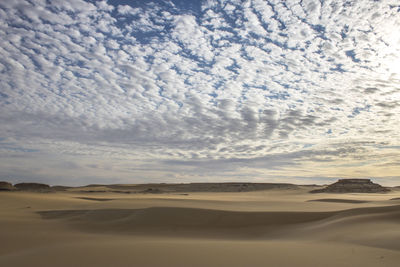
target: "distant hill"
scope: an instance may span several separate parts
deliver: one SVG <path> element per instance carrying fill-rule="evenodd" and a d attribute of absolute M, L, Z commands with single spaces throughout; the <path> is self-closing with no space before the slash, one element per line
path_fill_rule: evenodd
<path fill-rule="evenodd" d="M 3 181 L 0 181 L 0 191 L 8 191 L 15 190 L 15 189 L 11 183 Z"/>
<path fill-rule="evenodd" d="M 159 183 L 137 184 L 93 184 L 85 186 L 74 187 L 57 185 L 58 186 L 51 186 L 41 183 L 18 183 L 13 186 L 10 182 L 0 181 L 0 191 L 19 191 L 42 192 L 55 192 L 59 191 L 80 192 L 94 193 L 109 192 L 130 194 L 141 193 L 149 194 L 172 193 L 207 192 L 245 192 L 269 190 L 277 189 L 284 190 L 289 190 L 300 189 L 309 190 L 315 188 L 309 193 L 381 193 L 390 191 L 389 189 L 373 182 L 369 179 L 340 179 L 340 180 L 328 186 L 308 185 L 298 185 L 286 183 L 260 183 L 238 182 L 210 183 Z M 393 191 L 397 188 L 393 186 Z"/>
<path fill-rule="evenodd" d="M 378 184 L 374 183 L 369 179 L 339 179 L 338 181 L 324 188 L 310 191 L 310 193 L 382 193 L 390 191 L 389 189 Z"/>
<path fill-rule="evenodd" d="M 50 189 L 51 189 L 49 185 L 40 183 L 18 183 L 13 186 L 18 190 L 23 191 L 50 191 Z"/>

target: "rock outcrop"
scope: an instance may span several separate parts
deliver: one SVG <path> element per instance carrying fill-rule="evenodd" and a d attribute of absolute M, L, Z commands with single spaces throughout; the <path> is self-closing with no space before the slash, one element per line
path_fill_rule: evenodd
<path fill-rule="evenodd" d="M 15 190 L 15 189 L 11 183 L 3 181 L 0 181 L 0 191 L 10 191 Z"/>
<path fill-rule="evenodd" d="M 369 179 L 339 179 L 338 181 L 322 189 L 314 190 L 309 193 L 381 193 L 390 191 L 389 189 L 381 186 L 381 185 L 374 183 Z"/>
<path fill-rule="evenodd" d="M 14 185 L 14 186 L 17 190 L 24 191 L 35 191 L 46 192 L 51 190 L 50 186 L 46 184 L 36 183 L 19 183 Z"/>

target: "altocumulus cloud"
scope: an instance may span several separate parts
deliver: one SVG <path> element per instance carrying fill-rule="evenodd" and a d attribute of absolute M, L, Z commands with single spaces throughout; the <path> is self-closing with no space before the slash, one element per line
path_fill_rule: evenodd
<path fill-rule="evenodd" d="M 262 0 L 192 1 L 71 1 L 18 0 L 0 2 L 0 178 L 14 181 L 25 180 L 38 180 L 51 183 L 82 184 L 90 182 L 169 182 L 241 180 L 254 181 L 319 182 L 340 177 L 377 177 L 385 184 L 395 184 L 399 178 L 400 119 L 399 115 L 400 91 L 400 6 L 397 1 L 266 1 Z"/>

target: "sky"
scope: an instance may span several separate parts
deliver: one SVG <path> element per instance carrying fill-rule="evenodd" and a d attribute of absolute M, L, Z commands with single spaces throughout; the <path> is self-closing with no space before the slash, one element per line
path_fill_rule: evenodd
<path fill-rule="evenodd" d="M 0 180 L 15 182 L 29 181 L 69 185 L 81 185 L 93 183 L 224 182 L 283 182 L 307 184 L 332 182 L 339 178 L 370 178 L 384 185 L 400 185 L 400 5 L 398 1 L 279 0 L 222 0 L 218 1 L 182 0 L 91 1 L 75 0 L 1 0 L 0 5 Z"/>

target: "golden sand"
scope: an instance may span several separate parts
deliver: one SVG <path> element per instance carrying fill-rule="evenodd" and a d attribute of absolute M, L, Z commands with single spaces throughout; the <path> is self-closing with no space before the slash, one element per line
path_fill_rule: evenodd
<path fill-rule="evenodd" d="M 382 194 L 309 194 L 309 188 L 301 187 L 294 189 L 273 189 L 264 191 L 232 193 L 203 193 L 127 194 L 111 192 L 105 187 L 103 192 L 91 193 L 73 189 L 62 192 L 41 193 L 27 192 L 0 192 L 0 266 L 325 266 L 400 266 L 400 199 L 400 190 Z"/>

